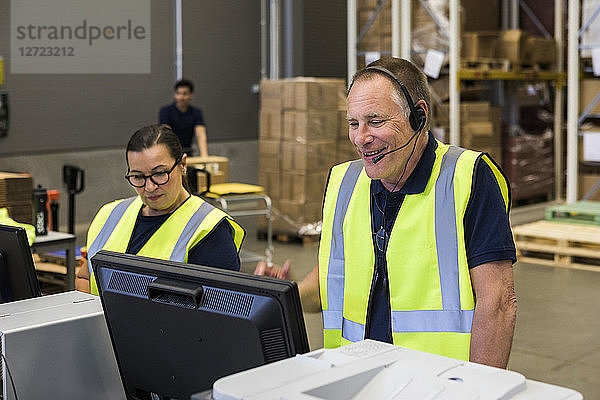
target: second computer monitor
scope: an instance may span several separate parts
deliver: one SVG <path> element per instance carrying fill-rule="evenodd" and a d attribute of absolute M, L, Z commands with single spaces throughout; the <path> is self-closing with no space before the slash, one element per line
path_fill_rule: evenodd
<path fill-rule="evenodd" d="M 126 393 L 130 399 L 150 399 L 154 395 L 162 399 L 188 399 L 192 394 L 212 388 L 212 384 L 220 377 L 309 351 L 308 342 L 296 283 L 292 282 L 225 270 L 102 251 L 91 259 L 113 345 Z"/>

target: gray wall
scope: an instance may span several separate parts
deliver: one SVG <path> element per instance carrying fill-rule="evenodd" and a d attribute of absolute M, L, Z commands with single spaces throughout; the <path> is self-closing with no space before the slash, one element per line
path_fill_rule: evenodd
<path fill-rule="evenodd" d="M 0 154 L 26 154 L 79 149 L 94 149 L 125 145 L 131 133 L 139 127 L 157 120 L 157 107 L 171 97 L 174 73 L 174 20 L 173 1 L 151 0 L 151 74 L 10 74 L 10 0 L 0 0 L 0 55 L 4 56 L 5 74 L 5 84 L 3 89 L 9 93 L 10 127 L 8 136 L 0 139 Z"/>
<path fill-rule="evenodd" d="M 244 140 L 257 138 L 258 94 L 252 92 L 252 86 L 259 83 L 260 77 L 260 2 L 243 0 L 230 1 L 216 0 L 184 0 L 182 4 L 183 34 L 183 75 L 196 85 L 193 103 L 200 107 L 203 111 L 207 127 L 208 142 L 227 140 Z"/>

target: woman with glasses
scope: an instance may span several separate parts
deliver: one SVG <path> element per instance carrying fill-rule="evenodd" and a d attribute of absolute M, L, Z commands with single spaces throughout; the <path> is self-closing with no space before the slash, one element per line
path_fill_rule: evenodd
<path fill-rule="evenodd" d="M 103 206 L 92 221 L 87 235 L 88 268 L 80 268 L 77 277 L 77 289 L 98 294 L 90 260 L 101 249 L 235 270 L 239 270 L 240 264 L 238 253 L 245 234 L 244 229 L 225 213 L 191 194 L 187 188 L 186 177 L 186 163 L 187 155 L 183 153 L 179 140 L 167 125 L 151 125 L 140 129 L 130 138 L 126 151 L 128 170 L 125 178 L 137 192 L 137 196 L 115 201 Z"/>

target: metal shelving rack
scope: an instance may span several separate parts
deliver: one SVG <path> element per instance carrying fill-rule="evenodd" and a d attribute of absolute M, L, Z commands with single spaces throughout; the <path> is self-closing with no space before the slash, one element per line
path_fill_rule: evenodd
<path fill-rule="evenodd" d="M 563 185 L 562 137 L 563 119 L 562 114 L 563 100 L 562 89 L 564 81 L 563 62 L 563 21 L 562 16 L 563 0 L 554 0 L 555 13 L 554 32 L 557 54 L 556 71 L 506 72 L 484 72 L 464 71 L 460 69 L 460 49 L 459 0 L 449 0 L 449 32 L 441 32 L 449 36 L 449 117 L 450 125 L 449 138 L 450 144 L 460 145 L 460 98 L 459 85 L 461 80 L 543 80 L 556 82 L 555 87 L 554 151 L 555 157 L 555 195 L 557 200 L 562 199 Z M 391 0 L 392 16 L 392 56 L 411 59 L 411 0 Z M 357 6 L 357 0 L 347 0 L 348 28 L 347 32 L 348 52 L 348 82 L 357 68 Z M 518 24 L 519 0 L 504 0 L 503 5 L 504 13 L 503 24 L 505 29 L 509 23 L 514 29 Z M 567 166 L 568 170 L 567 179 L 576 189 L 577 167 L 568 162 Z M 573 145 L 570 141 L 568 146 L 569 154 L 573 153 L 577 160 L 577 139 Z M 573 85 L 569 77 L 569 86 L 570 90 L 575 86 L 578 90 L 578 84 Z M 574 3 L 580 0 L 569 0 L 569 7 Z M 568 104 L 571 106 L 571 90 Z M 421 6 L 425 6 L 424 2 L 420 0 Z M 569 8 L 569 16 L 573 14 Z M 580 15 L 577 9 L 575 15 Z M 510 21 L 506 15 L 511 15 Z M 525 11 L 530 14 L 528 7 Z M 575 173 L 574 184 L 572 177 Z M 571 16 L 569 22 L 571 27 Z"/>
<path fill-rule="evenodd" d="M 597 94 L 591 104 L 587 105 L 586 108 L 580 116 L 579 111 L 579 103 L 580 55 L 579 51 L 584 48 L 580 44 L 580 38 L 584 31 L 590 27 L 598 18 L 597 18 L 600 13 L 600 6 L 594 11 L 588 21 L 584 21 L 583 25 L 580 30 L 580 23 L 581 7 L 580 0 L 568 0 L 568 74 L 567 83 L 568 87 L 567 102 L 568 106 L 567 111 L 567 194 L 566 199 L 568 204 L 577 201 L 578 165 L 578 141 L 579 125 L 583 122 L 595 105 L 600 99 L 600 93 Z M 587 48 L 600 47 L 600 42 L 587 47 Z"/>

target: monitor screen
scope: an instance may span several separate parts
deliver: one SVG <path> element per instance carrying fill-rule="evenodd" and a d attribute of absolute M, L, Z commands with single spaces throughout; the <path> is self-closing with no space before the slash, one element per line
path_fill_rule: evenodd
<path fill-rule="evenodd" d="M 40 289 L 36 274 L 31 251 L 24 228 L 4 225 L 0 225 L 0 302 L 5 303 L 13 301 L 26 299 L 40 296 Z"/>
<path fill-rule="evenodd" d="M 220 377 L 309 351 L 308 343 L 297 286 L 294 282 L 226 270 L 105 251 L 100 251 L 91 260 L 114 350 L 126 393 L 129 399 L 188 399 L 192 394 L 211 389 L 214 382 Z"/>

